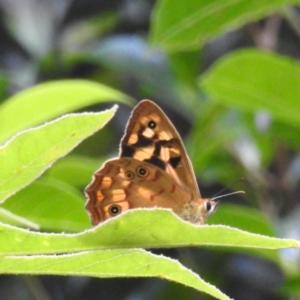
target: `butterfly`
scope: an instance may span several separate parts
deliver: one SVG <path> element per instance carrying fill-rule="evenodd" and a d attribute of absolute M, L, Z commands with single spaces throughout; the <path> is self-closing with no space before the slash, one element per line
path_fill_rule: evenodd
<path fill-rule="evenodd" d="M 204 224 L 207 218 L 215 211 L 217 204 L 214 200 L 201 198 L 196 179 L 191 163 L 179 134 L 165 113 L 153 102 L 149 100 L 143 100 L 135 106 L 127 124 L 124 135 L 121 140 L 119 157 L 106 161 L 100 169 L 95 172 L 91 183 L 86 187 L 85 192 L 87 198 L 86 209 L 90 216 L 92 224 L 96 225 L 129 209 L 158 207 L 171 209 L 180 217 L 185 220 L 198 225 Z"/>

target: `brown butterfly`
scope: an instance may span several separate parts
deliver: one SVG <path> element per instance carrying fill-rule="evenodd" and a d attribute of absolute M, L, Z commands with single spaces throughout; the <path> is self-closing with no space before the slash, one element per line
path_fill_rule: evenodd
<path fill-rule="evenodd" d="M 215 211 L 217 204 L 214 200 L 201 198 L 193 169 L 179 134 L 169 119 L 157 105 L 148 100 L 142 100 L 133 110 L 120 145 L 120 157 L 106 161 L 100 169 L 95 172 L 92 182 L 86 187 L 85 192 L 87 198 L 86 209 L 90 215 L 92 224 L 96 225 L 129 209 L 145 207 L 146 208 L 155 207 L 170 208 L 183 219 L 199 225 L 204 223 L 208 217 Z"/>

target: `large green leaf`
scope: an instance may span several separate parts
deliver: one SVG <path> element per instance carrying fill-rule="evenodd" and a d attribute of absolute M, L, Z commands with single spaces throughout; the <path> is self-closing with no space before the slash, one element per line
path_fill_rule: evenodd
<path fill-rule="evenodd" d="M 256 112 L 260 110 L 268 111 L 273 117 L 286 123 L 296 126 L 300 126 L 300 104 L 299 100 L 300 94 L 300 84 L 299 86 L 300 70 L 298 64 L 295 60 L 275 54 L 254 50 L 242 50 L 229 55 L 219 61 L 206 73 L 201 78 L 200 83 L 202 87 L 211 98 L 223 104 L 249 112 Z"/>
<path fill-rule="evenodd" d="M 300 276 L 298 275 L 294 275 L 293 277 L 286 280 L 284 284 L 279 288 L 280 292 L 286 296 L 290 296 L 289 300 L 290 299 L 295 299 L 299 298 L 300 292 Z M 295 298 L 291 297 L 294 296 Z"/>
<path fill-rule="evenodd" d="M 211 295 L 219 299 L 228 300 L 230 299 L 215 287 L 204 281 L 196 274 L 184 267 L 179 262 L 163 256 L 156 255 L 141 249 L 115 249 L 111 250 L 106 250 L 63 255 L 21 256 L 14 256 L 2 257 L 0 261 L 0 273 L 9 274 L 23 274 L 36 275 L 43 274 L 87 276 L 92 276 L 101 278 L 122 277 L 157 277 L 180 283 Z"/>
<path fill-rule="evenodd" d="M 271 236 L 275 236 L 275 231 L 271 222 L 263 213 L 257 210 L 245 206 L 229 204 L 221 203 L 217 211 L 213 216 L 209 218 L 208 223 L 211 224 L 219 224 L 226 225 L 243 230 L 249 231 L 253 233 L 261 234 Z"/>
<path fill-rule="evenodd" d="M 12 225 L 20 227 L 30 228 L 35 230 L 39 230 L 40 228 L 41 227 L 37 224 L 30 221 L 26 218 L 20 217 L 20 216 L 15 214 L 8 210 L 3 208 L 0 208 L 0 218 L 1 222 Z"/>
<path fill-rule="evenodd" d="M 37 125 L 54 118 L 60 116 L 65 113 L 80 109 L 89 105 L 101 102 L 116 101 L 128 103 L 132 103 L 132 99 L 128 96 L 109 87 L 95 82 L 84 80 L 61 80 L 40 84 L 19 93 L 4 102 L 0 109 L 0 118 L 1 122 L 0 131 L 0 144 L 21 130 Z"/>
<path fill-rule="evenodd" d="M 170 51 L 191 50 L 198 49 L 207 41 L 227 31 L 238 28 L 249 22 L 257 20 L 277 11 L 287 5 L 298 4 L 300 0 L 262 0 L 258 1 L 238 0 L 231 1 L 213 0 L 209 1 L 201 0 L 188 0 L 182 1 L 162 0 L 157 3 L 153 13 L 150 41 L 156 46 L 162 47 Z"/>
<path fill-rule="evenodd" d="M 84 209 L 85 199 L 82 193 L 73 187 L 61 181 L 46 177 L 34 182 L 5 201 L 0 207 L 5 209 L 16 215 L 39 225 L 41 230 L 64 232 L 78 232 L 90 227 L 88 216 Z"/>
<path fill-rule="evenodd" d="M 47 171 L 46 176 L 54 178 L 60 180 L 81 189 L 86 186 L 88 182 L 92 181 L 92 174 L 101 166 L 103 162 L 108 159 L 103 157 L 101 158 L 92 158 L 85 156 L 75 155 L 71 154 L 58 161 Z M 72 176 L 69 175 L 72 174 Z"/>
<path fill-rule="evenodd" d="M 0 166 L 1 164 L 0 175 L 1 180 L 0 187 L 0 201 L 4 200 L 18 191 L 30 183 L 44 172 L 55 161 L 69 152 L 75 147 L 84 139 L 103 127 L 113 116 L 117 108 L 115 105 L 112 109 L 99 113 L 87 113 L 66 115 L 54 121 L 45 124 L 39 127 L 27 130 L 17 135 L 0 148 Z"/>
<path fill-rule="evenodd" d="M 93 276 L 105 278 L 110 277 L 158 277 L 184 284 L 209 294 L 219 299 L 229 299 L 228 297 L 174 260 L 161 256 L 154 255 L 141 249 L 134 249 L 138 247 L 152 248 L 193 246 L 216 246 L 261 248 L 268 249 L 277 249 L 291 247 L 299 247 L 299 243 L 295 240 L 281 239 L 259 235 L 220 225 L 213 225 L 195 226 L 180 219 L 168 210 L 158 209 L 138 209 L 131 210 L 92 229 L 78 234 L 52 234 L 32 232 L 7 225 L 0 224 L 0 253 L 3 257 L 0 262 L 0 272 L 7 274 L 47 274 Z"/>
<path fill-rule="evenodd" d="M 254 233 L 259 234 L 270 236 L 275 236 L 275 230 L 273 227 L 273 225 L 266 215 L 259 211 L 245 206 L 228 204 L 224 203 L 220 204 L 217 212 L 213 216 L 208 219 L 208 224 L 220 224 L 229 226 Z M 280 263 L 280 259 L 278 251 L 269 251 L 265 249 L 251 248 L 243 249 L 235 247 L 223 249 L 223 250 L 238 252 L 248 253 L 256 255 L 272 261 L 276 263 Z"/>
<path fill-rule="evenodd" d="M 221 225 L 211 225 L 197 226 L 181 220 L 169 211 L 161 209 L 136 209 L 131 210 L 92 229 L 78 234 L 51 234 L 31 232 L 6 225 L 0 226 L 0 254 L 7 255 L 43 254 L 60 253 L 67 253 L 90 250 L 120 248 L 134 248 L 138 247 L 151 248 L 193 246 L 216 246 L 261 248 L 268 249 L 277 249 L 289 247 L 299 247 L 297 241 L 288 239 L 281 239 L 250 233 L 237 229 Z"/>

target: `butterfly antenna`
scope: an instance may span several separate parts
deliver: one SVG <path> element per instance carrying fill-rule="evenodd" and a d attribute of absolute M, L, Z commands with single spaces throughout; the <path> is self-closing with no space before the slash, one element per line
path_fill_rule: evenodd
<path fill-rule="evenodd" d="M 224 188 L 218 192 L 213 196 L 213 199 L 216 199 L 216 196 L 220 195 L 221 193 L 228 189 L 235 184 L 240 181 L 243 181 L 244 179 L 245 178 L 240 178 L 236 180 L 229 185 Z M 231 193 L 229 194 L 228 194 L 221 196 L 221 197 L 233 194 Z M 218 196 L 217 198 L 219 198 Z"/>
<path fill-rule="evenodd" d="M 223 195 L 211 198 L 211 200 L 216 200 L 217 199 L 226 197 L 231 195 L 240 194 L 245 194 L 245 192 L 243 191 L 237 191 L 235 192 L 234 192 Z"/>

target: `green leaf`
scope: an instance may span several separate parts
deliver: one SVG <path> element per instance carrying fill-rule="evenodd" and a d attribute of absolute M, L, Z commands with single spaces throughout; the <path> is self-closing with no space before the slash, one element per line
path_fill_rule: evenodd
<path fill-rule="evenodd" d="M 195 88 L 195 79 L 198 75 L 199 73 L 200 57 L 199 51 L 191 51 L 189 52 L 184 52 L 174 53 L 169 55 L 169 61 L 170 59 L 172 69 L 176 75 L 179 80 L 180 81 L 185 85 L 192 87 L 190 88 Z M 190 99 L 184 99 L 187 101 Z"/>
<path fill-rule="evenodd" d="M 62 182 L 51 178 L 44 178 L 37 181 L 11 197 L 0 206 L 11 212 L 40 226 L 41 230 L 63 232 L 78 232 L 90 227 L 90 222 L 87 214 L 84 209 L 85 201 L 83 194 L 73 187 Z"/>
<path fill-rule="evenodd" d="M 76 187 L 81 188 L 85 187 L 92 179 L 92 175 L 96 169 L 100 168 L 103 162 L 107 160 L 107 158 L 97 159 L 84 156 L 76 155 L 69 155 L 58 161 L 47 171 L 46 175 L 53 178 L 57 179 Z M 72 174 L 72 176 L 69 175 Z"/>
<path fill-rule="evenodd" d="M 284 123 L 280 121 L 274 122 L 273 121 L 268 131 L 268 133 L 270 137 L 273 141 L 277 141 L 280 140 L 285 142 L 291 149 L 292 150 L 298 152 L 300 148 L 300 139 L 298 138 L 300 135 L 299 126 L 295 126 L 295 124 L 290 124 Z"/>
<path fill-rule="evenodd" d="M 154 46 L 161 47 L 170 51 L 174 51 L 198 49 L 207 41 L 214 38 L 223 33 L 241 27 L 247 23 L 258 20 L 281 9 L 285 6 L 300 3 L 296 0 L 268 0 L 254 1 L 240 0 L 230 1 L 214 0 L 210 1 L 200 0 L 188 0 L 182 1 L 163 0 L 158 1 L 152 15 L 152 24 L 150 40 Z"/>
<path fill-rule="evenodd" d="M 0 131 L 0 144 L 21 130 L 38 125 L 68 112 L 80 109 L 89 105 L 101 102 L 116 101 L 127 103 L 132 103 L 132 99 L 128 96 L 104 85 L 90 81 L 84 80 L 61 80 L 40 84 L 19 93 L 7 100 L 0 108 L 0 118 L 1 122 Z"/>
<path fill-rule="evenodd" d="M 300 108 L 300 104 L 299 100 L 300 90 L 299 80 L 300 76 L 300 68 L 295 60 L 275 54 L 254 50 L 242 50 L 229 55 L 219 61 L 206 73 L 202 77 L 200 83 L 202 87 L 209 96 L 220 103 L 249 112 L 256 112 L 259 110 L 266 110 L 275 118 L 289 124 L 300 126 L 300 120 L 299 116 Z"/>
<path fill-rule="evenodd" d="M 289 239 L 281 239 L 250 233 L 237 229 L 221 225 L 209 225 L 197 226 L 183 221 L 168 210 L 160 209 L 134 209 L 126 212 L 90 230 L 76 234 L 51 234 L 31 232 L 2 224 L 0 227 L 0 254 L 7 255 L 45 254 L 62 253 L 69 253 L 90 250 L 102 249 L 131 248 L 143 247 L 144 248 L 163 248 L 190 246 L 216 246 L 261 248 L 268 249 L 278 249 L 292 247 L 296 248 L 300 246 L 297 241 Z"/>
<path fill-rule="evenodd" d="M 193 273 L 182 266 L 178 262 L 162 256 L 157 256 L 135 247 L 160 248 L 164 247 L 201 246 L 227 246 L 275 249 L 290 247 L 299 247 L 299 243 L 295 240 L 281 239 L 259 235 L 220 225 L 212 225 L 196 226 L 181 220 L 170 211 L 162 209 L 135 209 L 126 212 L 90 230 L 76 234 L 52 234 L 32 232 L 7 225 L 0 224 L 0 252 L 3 256 L 0 262 L 0 271 L 5 274 L 49 274 L 91 276 L 106 278 L 111 277 L 158 277 L 184 284 L 209 294 L 220 299 L 229 299 L 228 297 Z"/>
<path fill-rule="evenodd" d="M 32 222 L 25 218 L 19 216 L 3 208 L 0 208 L 0 218 L 1 222 L 12 225 L 20 227 L 30 228 L 35 230 L 39 230 L 40 228 L 40 226 L 39 225 Z"/>
<path fill-rule="evenodd" d="M 27 130 L 17 135 L 0 148 L 0 166 L 1 164 L 0 175 L 1 180 L 0 187 L 0 201 L 4 200 L 18 191 L 30 183 L 44 172 L 55 161 L 69 152 L 83 140 L 104 126 L 113 116 L 117 108 L 115 105 L 112 109 L 99 113 L 87 113 L 66 115 L 54 121 L 45 124 L 39 127 Z"/>
<path fill-rule="evenodd" d="M 275 236 L 275 231 L 272 224 L 264 214 L 257 210 L 251 208 L 238 205 L 228 204 L 222 204 L 218 208 L 217 212 L 208 220 L 209 224 L 221 224 L 249 231 L 253 233 L 261 234 L 271 236 Z"/>
<path fill-rule="evenodd" d="M 202 178 L 209 181 L 218 179 L 223 181 L 227 176 L 231 180 L 238 175 L 236 165 L 232 163 L 226 147 L 229 143 L 231 146 L 238 135 L 235 116 L 229 115 L 227 114 L 231 113 L 218 103 L 210 101 L 200 102 L 195 108 L 194 111 L 196 118 L 193 124 L 193 129 L 186 143 L 188 151 L 194 167 L 195 173 L 201 175 Z M 224 165 L 226 165 L 231 164 L 230 168 L 224 168 Z M 225 149 L 222 151 L 219 149 Z"/>
<path fill-rule="evenodd" d="M 286 281 L 283 286 L 281 286 L 279 290 L 280 290 L 281 293 L 287 296 L 288 295 L 293 299 L 291 296 L 295 296 L 295 299 L 297 299 L 296 295 L 297 296 L 299 296 L 300 292 L 300 275 L 298 275 L 296 276 L 291 278 Z"/>
<path fill-rule="evenodd" d="M 7 98 L 7 92 L 9 84 L 9 76 L 7 76 L 1 69 L 0 71 L 0 101 L 2 102 L 3 98 L 4 100 L 6 96 Z"/>
<path fill-rule="evenodd" d="M 215 287 L 204 281 L 196 274 L 182 266 L 178 261 L 162 256 L 156 255 L 141 249 L 116 249 L 112 250 L 106 250 L 63 255 L 29 256 L 13 256 L 0 258 L 0 272 L 3 274 L 28 274 L 33 275 L 43 274 L 87 276 L 92 276 L 101 278 L 122 277 L 157 277 L 180 283 L 211 295 L 219 299 L 229 300 L 229 298 Z"/>
<path fill-rule="evenodd" d="M 253 233 L 265 235 L 270 236 L 275 236 L 275 231 L 272 224 L 269 220 L 264 214 L 257 210 L 251 208 L 238 205 L 226 204 L 222 203 L 219 207 L 217 211 L 213 216 L 208 219 L 208 224 L 220 224 L 229 226 L 243 230 L 249 231 Z M 277 251 L 269 251 L 265 249 L 251 248 L 243 249 L 235 247 L 231 249 L 223 249 L 226 250 L 238 252 L 248 253 L 265 258 L 271 260 L 276 263 L 280 263 L 280 259 Z"/>

